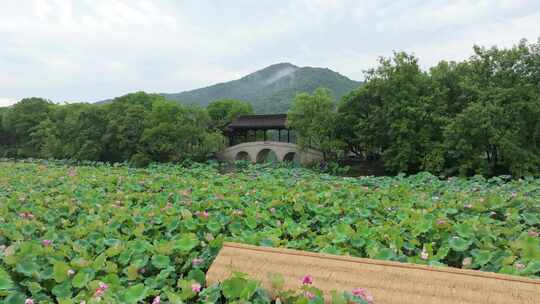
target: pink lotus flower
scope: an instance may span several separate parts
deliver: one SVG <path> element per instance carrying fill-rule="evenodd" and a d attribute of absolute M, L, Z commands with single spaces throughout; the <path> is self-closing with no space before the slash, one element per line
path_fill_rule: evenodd
<path fill-rule="evenodd" d="M 193 283 L 191 286 L 192 291 L 196 293 L 199 293 L 201 290 L 201 284 L 197 283 Z"/>
<path fill-rule="evenodd" d="M 525 269 L 526 266 L 522 263 L 519 263 L 519 262 L 515 264 L 515 266 L 518 270 L 522 270 Z"/>
<path fill-rule="evenodd" d="M 42 241 L 42 245 L 45 246 L 49 246 L 51 245 L 53 241 L 51 240 L 46 239 Z"/>
<path fill-rule="evenodd" d="M 74 275 L 75 273 L 76 272 L 72 269 L 70 269 L 67 271 L 67 275 L 70 276 Z"/>
<path fill-rule="evenodd" d="M 462 264 L 464 266 L 470 266 L 472 263 L 472 259 L 471 257 L 467 257 L 463 259 Z"/>
<path fill-rule="evenodd" d="M 302 280 L 302 284 L 307 285 L 309 285 L 313 283 L 313 277 L 310 275 L 305 275 Z"/>
<path fill-rule="evenodd" d="M 465 203 L 464 208 L 469 209 L 470 209 L 474 206 L 471 204 L 466 204 Z"/>
<path fill-rule="evenodd" d="M 19 214 L 20 216 L 21 217 L 25 219 L 33 219 L 34 217 L 35 216 L 31 213 L 29 212 L 23 212 Z"/>
<path fill-rule="evenodd" d="M 351 291 L 353 295 L 361 298 L 369 302 L 370 303 L 372 303 L 374 299 L 371 293 L 365 289 L 363 288 L 355 288 Z"/>
<path fill-rule="evenodd" d="M 162 303 L 160 301 L 160 296 L 157 296 L 153 299 L 152 304 L 158 304 Z"/>
<path fill-rule="evenodd" d="M 243 211 L 241 210 L 234 210 L 233 213 L 233 215 L 238 216 L 239 216 L 243 215 Z"/>
<path fill-rule="evenodd" d="M 94 294 L 94 297 L 102 297 L 104 295 L 105 291 L 105 290 L 99 288 L 97 289 L 96 290 Z"/>
<path fill-rule="evenodd" d="M 192 260 L 192 266 L 196 267 L 197 266 L 198 266 L 204 262 L 204 259 L 200 258 L 196 258 Z"/>
<path fill-rule="evenodd" d="M 444 219 L 438 219 L 436 223 L 438 224 L 436 225 L 442 225 L 446 224 L 446 220 Z"/>
<path fill-rule="evenodd" d="M 311 292 L 309 291 L 305 291 L 304 294 L 305 297 L 311 300 L 315 298 L 315 295 Z"/>
<path fill-rule="evenodd" d="M 529 236 L 535 237 L 539 237 L 540 233 L 539 235 L 539 232 L 533 230 L 529 230 L 528 233 Z"/>
<path fill-rule="evenodd" d="M 27 304 L 34 304 L 34 300 L 30 298 L 27 298 L 24 303 Z"/>
<path fill-rule="evenodd" d="M 200 217 L 204 218 L 208 218 L 209 217 L 209 213 L 206 211 L 201 212 L 197 211 L 196 214 Z"/>
<path fill-rule="evenodd" d="M 106 283 L 101 282 L 100 281 L 99 286 L 96 290 L 94 294 L 94 297 L 99 297 L 103 296 L 106 291 L 109 287 Z"/>
<path fill-rule="evenodd" d="M 277 212 L 276 211 L 276 210 L 273 206 L 271 209 L 270 207 L 270 212 L 273 213 Z"/>

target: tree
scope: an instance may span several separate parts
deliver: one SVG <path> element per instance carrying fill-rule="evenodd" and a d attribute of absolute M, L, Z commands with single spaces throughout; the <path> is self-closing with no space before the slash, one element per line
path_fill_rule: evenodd
<path fill-rule="evenodd" d="M 5 126 L 5 117 L 8 110 L 8 108 L 2 107 L 0 107 L 0 157 L 5 157 L 9 146 L 9 134 L 7 129 Z"/>
<path fill-rule="evenodd" d="M 350 149 L 365 156 L 381 157 L 388 172 L 416 172 L 422 170 L 440 171 L 443 160 L 441 148 L 442 138 L 442 117 L 446 110 L 441 98 L 438 86 L 430 79 L 429 75 L 421 70 L 418 64 L 418 59 L 411 55 L 402 52 L 395 53 L 393 59 L 380 58 L 378 67 L 367 72 L 367 79 L 365 84 L 359 89 L 345 97 L 338 109 L 338 127 L 340 138 L 347 143 Z"/>
<path fill-rule="evenodd" d="M 211 120 L 211 127 L 217 130 L 223 131 L 227 125 L 231 123 L 233 120 L 242 115 L 248 115 L 253 114 L 253 110 L 251 104 L 243 101 L 231 99 L 223 99 L 221 100 L 217 100 L 212 102 L 207 106 L 207 110 Z"/>
<path fill-rule="evenodd" d="M 540 91 L 538 85 L 540 81 L 540 43 L 530 44 L 525 39 L 511 49 L 487 48 L 475 47 L 475 55 L 468 60 L 469 72 L 463 86 L 470 96 L 470 102 L 462 112 L 445 129 L 446 146 L 452 158 L 459 160 L 455 167 L 463 174 L 481 173 L 489 175 L 510 173 L 517 176 L 537 174 L 540 167 L 540 110 Z"/>
<path fill-rule="evenodd" d="M 287 115 L 287 125 L 297 134 L 298 142 L 301 148 L 313 147 L 320 150 L 323 154 L 325 160 L 336 158 L 338 154 L 344 146 L 344 143 L 336 138 L 335 128 L 336 116 L 334 99 L 330 91 L 324 88 L 318 88 L 313 94 L 303 93 L 297 94 L 290 110 Z"/>
<path fill-rule="evenodd" d="M 69 112 L 66 121 L 67 128 L 71 131 L 70 135 L 66 137 L 65 145 L 64 145 L 67 157 L 78 160 L 103 161 L 106 157 L 107 152 L 104 137 L 105 136 L 108 122 L 106 109 L 93 105 L 83 105 L 76 111 Z"/>
<path fill-rule="evenodd" d="M 31 134 L 32 140 L 40 143 L 38 152 L 40 157 L 44 158 L 67 159 L 77 159 L 76 153 L 78 148 L 74 143 L 84 134 L 80 134 L 76 131 L 84 127 L 79 126 L 79 118 L 83 111 L 96 106 L 80 103 L 74 103 L 65 105 L 56 105 L 52 107 L 47 118 L 40 123 Z"/>
<path fill-rule="evenodd" d="M 18 157 L 35 157 L 116 162 L 129 161 L 137 165 L 146 164 L 153 161 L 172 162 L 187 160 L 205 160 L 213 153 L 218 151 L 223 147 L 224 137 L 216 131 L 209 130 L 210 118 L 205 109 L 201 108 L 186 106 L 168 101 L 161 95 L 138 92 L 120 97 L 105 105 L 81 104 L 55 105 L 47 101 L 39 99 L 25 100 L 11 108 L 2 110 L 2 126 L 0 134 L 3 155 Z"/>
<path fill-rule="evenodd" d="M 337 114 L 336 125 L 336 135 L 347 145 L 347 149 L 361 158 L 376 159 L 381 157 L 386 134 L 384 128 L 379 127 L 383 124 L 382 117 L 382 103 L 381 99 L 371 95 L 373 91 L 370 89 L 371 83 L 368 82 L 363 86 L 345 96 L 339 105 Z"/>
<path fill-rule="evenodd" d="M 205 110 L 197 107 L 187 106 L 167 101 L 157 101 L 153 103 L 152 108 L 146 117 L 145 123 L 145 128 L 141 140 L 141 153 L 145 153 L 150 160 L 162 162 L 178 162 L 186 160 L 201 160 L 206 158 L 208 154 L 214 152 L 220 148 L 219 144 L 224 142 L 224 138 L 208 130 L 209 116 Z"/>
<path fill-rule="evenodd" d="M 116 98 L 110 103 L 104 106 L 106 110 L 108 123 L 107 130 L 104 138 L 107 144 L 107 150 L 106 161 L 123 161 L 130 160 L 140 149 L 140 142 L 145 129 L 145 121 L 155 102 L 162 102 L 166 101 L 165 97 L 158 94 L 150 94 L 143 92 L 136 92 Z"/>
<path fill-rule="evenodd" d="M 42 121 L 46 120 L 53 105 L 50 101 L 40 98 L 25 98 L 8 109 L 4 114 L 3 123 L 5 142 L 7 142 L 7 155 L 14 157 L 39 157 L 39 153 L 41 141 L 36 141 L 31 135 L 37 128 Z"/>
<path fill-rule="evenodd" d="M 427 72 L 420 70 L 416 57 L 403 53 L 396 53 L 392 59 L 381 58 L 377 68 L 368 71 L 365 85 L 345 97 L 338 109 L 337 129 L 339 136 L 348 146 L 350 150 L 360 155 L 381 157 L 387 172 L 401 172 L 414 173 L 422 170 L 446 174 L 483 174 L 490 175 L 511 173 L 518 176 L 536 173 L 540 168 L 540 91 L 538 85 L 540 81 L 540 44 L 532 44 L 522 41 L 515 47 L 507 49 L 475 47 L 475 55 L 463 63 L 441 62 Z"/>

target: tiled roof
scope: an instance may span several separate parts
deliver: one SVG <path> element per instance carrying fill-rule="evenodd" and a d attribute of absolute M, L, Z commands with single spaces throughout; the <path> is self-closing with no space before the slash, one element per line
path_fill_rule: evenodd
<path fill-rule="evenodd" d="M 239 117 L 230 124 L 229 123 L 228 129 L 281 129 L 286 128 L 286 124 L 287 114 L 272 114 L 270 115 L 248 115 Z"/>

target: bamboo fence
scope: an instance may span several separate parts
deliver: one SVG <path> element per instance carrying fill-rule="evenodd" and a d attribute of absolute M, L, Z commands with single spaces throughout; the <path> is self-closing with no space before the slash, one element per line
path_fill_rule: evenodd
<path fill-rule="evenodd" d="M 233 272 L 242 272 L 261 282 L 263 287 L 271 291 L 270 274 L 276 273 L 283 275 L 286 289 L 297 290 L 302 284 L 301 280 L 304 275 L 311 275 L 314 279 L 314 286 L 324 291 L 326 296 L 333 290 L 344 291 L 359 287 L 365 288 L 373 294 L 376 304 L 506 304 L 515 303 L 540 304 L 540 280 L 500 274 L 446 267 L 436 267 L 394 262 L 307 252 L 294 250 L 252 246 L 234 243 L 225 243 L 222 249 L 207 273 L 208 284 L 219 282 L 231 276 Z"/>

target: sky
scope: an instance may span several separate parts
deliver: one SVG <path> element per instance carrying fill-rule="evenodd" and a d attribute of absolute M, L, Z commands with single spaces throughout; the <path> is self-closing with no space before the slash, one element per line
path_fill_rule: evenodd
<path fill-rule="evenodd" d="M 363 80 L 365 70 L 376 66 L 378 56 L 391 56 L 393 51 L 406 51 L 419 57 L 422 68 L 427 68 L 442 60 L 463 60 L 472 55 L 472 45 L 510 47 L 523 38 L 535 43 L 540 36 L 540 0 L 390 0 L 386 1 L 369 0 L 207 0 L 203 1 L 159 0 L 0 0 L 0 106 L 6 106 L 26 97 L 42 97 L 57 102 L 93 102 L 137 91 L 175 93 L 235 79 L 275 63 L 289 62 L 299 66 L 327 67 L 355 80 Z"/>

